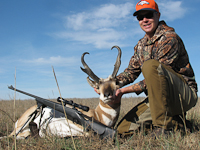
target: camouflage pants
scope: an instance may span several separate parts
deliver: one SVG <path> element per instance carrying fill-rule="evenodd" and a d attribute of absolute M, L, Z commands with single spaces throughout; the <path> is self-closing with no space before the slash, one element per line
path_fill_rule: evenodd
<path fill-rule="evenodd" d="M 119 123 L 117 126 L 118 133 L 123 134 L 129 133 L 145 125 L 153 124 L 153 126 L 157 126 L 162 127 L 165 129 L 169 129 L 173 128 L 177 123 L 176 116 L 180 115 L 184 116 L 185 112 L 195 106 L 198 98 L 196 94 L 185 82 L 182 76 L 163 64 L 162 64 L 157 61 L 152 59 L 145 62 L 142 68 L 142 72 L 144 76 L 147 87 L 148 93 L 148 97 L 128 112 L 125 116 Z"/>

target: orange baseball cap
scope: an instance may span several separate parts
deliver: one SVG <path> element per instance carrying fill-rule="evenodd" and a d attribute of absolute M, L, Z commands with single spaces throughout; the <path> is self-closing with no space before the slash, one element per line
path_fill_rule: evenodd
<path fill-rule="evenodd" d="M 155 11 L 159 12 L 159 9 L 157 3 L 153 0 L 140 0 L 136 5 L 136 12 L 134 12 L 133 16 L 137 16 L 138 12 L 143 11 L 141 10 L 146 10 Z"/>

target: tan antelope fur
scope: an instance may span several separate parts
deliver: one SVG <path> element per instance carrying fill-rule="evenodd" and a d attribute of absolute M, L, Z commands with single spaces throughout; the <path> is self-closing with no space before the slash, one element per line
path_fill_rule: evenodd
<path fill-rule="evenodd" d="M 88 75 L 87 80 L 90 86 L 97 89 L 97 91 L 100 95 L 99 103 L 95 109 L 91 109 L 87 112 L 77 109 L 85 115 L 92 117 L 96 120 L 109 127 L 114 127 L 119 115 L 120 109 L 121 101 L 116 102 L 113 98 L 115 93 L 116 89 L 120 87 L 116 82 L 116 75 L 119 69 L 121 62 L 121 50 L 118 46 L 114 46 L 111 48 L 118 48 L 118 54 L 113 73 L 112 75 L 105 79 L 100 78 L 96 76 L 84 61 L 84 56 L 87 52 L 82 55 L 81 59 L 82 65 L 83 63 L 84 68 L 80 68 Z M 63 137 L 71 136 L 71 132 L 73 136 L 83 136 L 88 134 L 83 131 L 83 127 L 71 121 L 66 119 L 64 114 L 52 109 L 53 108 L 45 107 L 42 112 L 38 112 L 37 116 L 33 121 L 37 126 L 39 130 L 39 136 L 44 137 L 47 135 L 53 135 Z M 30 115 L 37 109 L 37 105 L 30 108 L 19 118 L 15 124 L 16 134 L 19 130 L 28 119 Z M 28 137 L 31 133 L 28 122 L 27 124 L 20 132 L 17 136 L 17 138 L 24 138 Z M 15 132 L 14 131 L 8 136 L 13 136 Z M 68 105 L 67 107 L 72 107 Z M 89 79 L 92 78 L 93 80 Z"/>
<path fill-rule="evenodd" d="M 15 132 L 17 133 L 27 120 L 30 114 L 31 114 L 37 109 L 37 105 L 35 105 L 31 107 L 27 110 L 26 111 L 16 122 L 15 125 L 15 130 L 13 130 L 13 132 L 8 136 L 14 136 Z M 19 139 L 21 137 L 26 137 L 30 135 L 30 130 L 27 125 L 23 130 L 23 131 L 18 134 Z"/>

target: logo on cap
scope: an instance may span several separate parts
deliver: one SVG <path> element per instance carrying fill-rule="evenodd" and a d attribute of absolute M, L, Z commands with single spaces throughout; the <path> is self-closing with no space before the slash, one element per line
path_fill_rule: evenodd
<path fill-rule="evenodd" d="M 149 2 L 145 1 L 140 1 L 140 3 L 139 1 L 137 5 L 139 5 L 144 6 L 142 5 L 147 4 L 148 6 Z"/>

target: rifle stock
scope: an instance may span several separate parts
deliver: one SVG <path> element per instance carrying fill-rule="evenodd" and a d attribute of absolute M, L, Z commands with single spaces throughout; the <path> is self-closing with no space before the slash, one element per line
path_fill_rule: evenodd
<path fill-rule="evenodd" d="M 26 92 L 19 90 L 15 88 L 12 85 L 8 87 L 8 88 L 16 91 L 29 96 L 34 97 L 37 102 L 38 107 L 42 106 L 45 107 L 47 106 L 60 112 L 63 113 L 65 112 L 66 114 L 66 115 L 71 117 L 75 122 L 80 124 L 85 128 L 83 129 L 87 130 L 91 129 L 96 133 L 102 138 L 113 138 L 116 132 L 116 130 L 106 126 L 103 124 L 94 120 L 88 119 L 87 120 L 83 117 L 84 115 L 79 111 L 75 108 L 64 107 L 64 109 L 62 105 L 58 103 L 42 98 Z M 65 111 L 64 110 L 65 109 Z"/>

